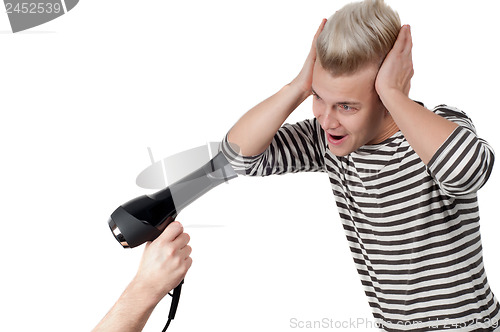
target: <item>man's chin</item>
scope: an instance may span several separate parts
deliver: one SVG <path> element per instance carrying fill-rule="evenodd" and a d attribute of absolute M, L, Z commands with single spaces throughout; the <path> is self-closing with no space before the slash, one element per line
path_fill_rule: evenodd
<path fill-rule="evenodd" d="M 339 157 L 344 157 L 348 155 L 353 151 L 346 149 L 333 146 L 333 147 L 329 144 L 328 143 L 328 147 L 331 153 L 336 156 Z"/>

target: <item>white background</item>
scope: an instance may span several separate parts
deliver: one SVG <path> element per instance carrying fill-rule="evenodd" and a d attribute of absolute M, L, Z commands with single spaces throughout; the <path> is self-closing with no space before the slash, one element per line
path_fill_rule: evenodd
<path fill-rule="evenodd" d="M 0 331 L 90 331 L 114 303 L 135 273 L 143 249 L 123 250 L 107 227 L 107 218 L 117 206 L 134 197 L 149 192 L 135 185 L 135 176 L 151 163 L 146 149 L 150 146 L 157 159 L 220 139 L 245 111 L 280 89 L 300 71 L 321 18 L 328 17 L 348 1 L 220 1 L 116 0 L 98 1 L 82 0 L 71 12 L 51 22 L 22 33 L 11 34 L 6 13 L 0 13 L 0 191 L 1 197 L 0 264 Z M 326 174 L 300 174 L 266 178 L 239 178 L 210 192 L 178 216 L 191 236 L 194 263 L 187 276 L 177 316 L 168 331 L 293 331 L 289 320 L 319 320 L 326 318 L 341 322 L 372 317 L 350 255 Z M 495 1 L 394 0 L 388 1 L 413 28 L 415 73 L 410 96 L 431 107 L 444 103 L 458 107 L 472 116 L 480 136 L 500 151 L 499 113 L 498 18 Z M 479 192 L 485 265 L 493 292 L 500 292 L 500 266 L 498 262 L 498 202 L 499 172 L 496 168 L 487 185 Z M 166 320 L 170 300 L 160 303 L 144 331 L 160 331 Z M 291 122 L 312 117 L 310 98 L 292 115 Z"/>

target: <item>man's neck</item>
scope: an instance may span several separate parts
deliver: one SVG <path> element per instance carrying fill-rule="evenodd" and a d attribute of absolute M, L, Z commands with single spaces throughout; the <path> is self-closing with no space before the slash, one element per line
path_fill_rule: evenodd
<path fill-rule="evenodd" d="M 381 143 L 391 137 L 395 134 L 400 130 L 396 124 L 392 117 L 388 112 L 386 115 L 386 119 L 379 134 L 376 139 L 375 139 L 371 142 L 368 144 L 377 144 Z"/>

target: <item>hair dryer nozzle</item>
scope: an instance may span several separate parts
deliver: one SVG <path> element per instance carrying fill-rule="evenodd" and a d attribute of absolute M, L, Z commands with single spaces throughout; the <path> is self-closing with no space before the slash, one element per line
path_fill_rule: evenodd
<path fill-rule="evenodd" d="M 128 248 L 130 247 L 127 242 L 121 231 L 111 217 L 108 220 L 108 224 L 115 238 L 124 248 Z"/>
<path fill-rule="evenodd" d="M 135 207 L 133 203 L 142 202 L 148 202 L 147 196 L 141 196 L 131 201 L 130 201 L 116 209 L 108 220 L 108 224 L 118 242 L 125 248 L 134 248 L 148 241 L 152 241 L 161 234 L 161 230 L 160 230 L 147 222 L 137 218 L 135 215 L 141 215 L 136 211 L 138 210 L 130 209 Z M 148 205 L 142 206 L 146 209 Z"/>

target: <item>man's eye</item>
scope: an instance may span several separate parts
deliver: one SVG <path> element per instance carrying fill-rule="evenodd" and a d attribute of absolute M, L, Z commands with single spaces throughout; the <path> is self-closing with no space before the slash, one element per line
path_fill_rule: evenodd
<path fill-rule="evenodd" d="M 312 94 L 315 98 L 316 99 L 318 100 L 321 99 L 315 92 L 312 92 Z"/>
<path fill-rule="evenodd" d="M 338 106 L 340 107 L 342 111 L 351 112 L 355 110 L 355 109 L 345 104 L 342 104 Z"/>

